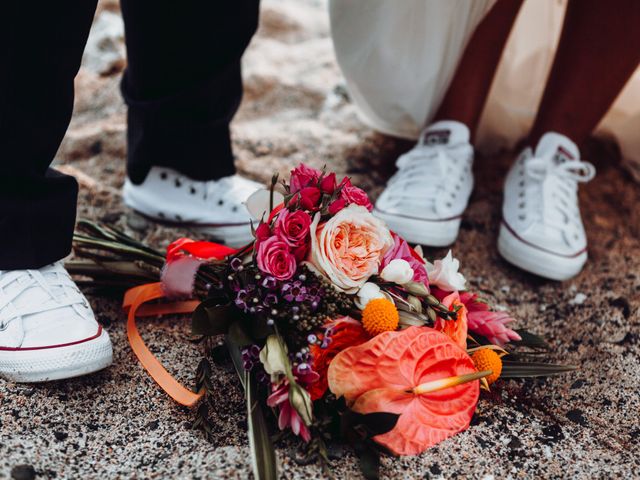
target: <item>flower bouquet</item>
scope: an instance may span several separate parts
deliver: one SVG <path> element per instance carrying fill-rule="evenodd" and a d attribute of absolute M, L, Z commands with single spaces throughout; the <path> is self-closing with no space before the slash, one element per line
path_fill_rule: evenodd
<path fill-rule="evenodd" d="M 289 182 L 283 182 L 279 193 L 274 175 L 270 189 L 256 193 L 246 204 L 258 221 L 253 228 L 255 241 L 240 249 L 182 238 L 168 247 L 166 256 L 109 227 L 81 221 L 75 237 L 76 260 L 67 265 L 72 273 L 89 278 L 90 286 L 129 286 L 124 305 L 128 312 L 128 338 L 143 366 L 178 403 L 198 406 L 195 425 L 211 433 L 207 409 L 216 382 L 211 377 L 211 361 L 222 361 L 221 349 L 227 352 L 238 373 L 247 399 L 248 430 L 254 470 L 257 479 L 278 477 L 272 434 L 277 431 L 300 439 L 301 458 L 329 463 L 327 443 L 349 443 L 360 458 L 365 477 L 376 478 L 379 454 L 414 455 L 469 427 L 481 391 L 502 378 L 548 375 L 569 371 L 574 367 L 545 363 L 546 342 L 528 331 L 510 329 L 512 319 L 506 312 L 495 311 L 475 294 L 466 290 L 466 281 L 451 253 L 432 263 L 425 259 L 420 247 L 413 248 L 371 214 L 372 206 L 364 191 L 333 174 L 302 165 L 292 170 Z M 202 341 L 204 357 L 197 369 L 194 391 L 179 384 L 144 345 L 135 325 L 137 316 L 192 312 L 192 334 Z"/>

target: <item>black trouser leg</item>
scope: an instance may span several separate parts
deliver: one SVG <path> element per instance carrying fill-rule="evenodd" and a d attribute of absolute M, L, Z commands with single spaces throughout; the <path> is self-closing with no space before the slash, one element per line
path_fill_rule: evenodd
<path fill-rule="evenodd" d="M 242 93 L 240 59 L 257 27 L 259 0 L 202 1 L 186 0 L 180 2 L 140 0 L 122 0 L 128 56 L 128 66 L 122 82 L 122 91 L 128 106 L 128 175 L 134 183 L 142 183 L 152 165 L 170 167 L 196 180 L 210 180 L 233 174 L 234 166 L 229 133 L 229 123 L 238 108 Z"/>
<path fill-rule="evenodd" d="M 38 268 L 65 257 L 70 251 L 76 211 L 77 182 L 71 177 L 63 175 L 49 168 L 70 121 L 74 95 L 74 78 L 77 73 L 97 2 L 93 0 L 60 0 L 34 3 L 22 1 L 7 2 L 2 6 L 0 36 L 0 270 Z"/>

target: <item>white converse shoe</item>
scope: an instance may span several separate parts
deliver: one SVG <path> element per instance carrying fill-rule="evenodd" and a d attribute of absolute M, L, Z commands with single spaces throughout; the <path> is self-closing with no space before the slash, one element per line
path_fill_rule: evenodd
<path fill-rule="evenodd" d="M 472 166 L 473 160 L 473 149 L 469 142 L 469 130 L 464 124 L 453 121 L 440 121 L 430 126 L 424 131 L 418 144 L 410 151 L 399 157 L 396 163 L 398 169 L 377 201 L 373 213 L 386 222 L 389 227 L 410 242 L 435 247 L 446 246 L 454 242 L 458 234 L 462 215 L 467 205 L 473 186 Z"/>
<path fill-rule="evenodd" d="M 80 376 L 105 368 L 112 363 L 112 348 L 108 335 L 96 321 L 90 306 L 63 266 L 62 261 L 38 270 L 0 271 L 0 376 L 15 382 L 39 382 Z"/>
<path fill-rule="evenodd" d="M 509 262 L 527 271 L 555 280 L 566 280 L 580 272 L 587 259 L 587 241 L 578 206 L 577 187 L 578 182 L 587 182 L 595 176 L 594 165 L 579 160 L 579 151 L 575 144 L 565 136 L 551 132 L 543 136 L 534 153 L 530 147 L 522 152 L 508 174 L 505 185 L 502 224 L 500 230 L 498 245 L 499 252 Z"/>
<path fill-rule="evenodd" d="M 171 169 L 162 167 L 153 167 L 142 184 L 136 186 L 128 178 L 125 183 L 123 192 L 125 204 L 146 216 L 158 221 L 197 227 L 204 233 L 208 234 L 232 246 L 242 246 L 248 244 L 253 238 L 250 226 L 251 217 L 243 204 L 254 191 L 265 187 L 260 184 L 236 175 L 210 181 L 196 181 Z"/>

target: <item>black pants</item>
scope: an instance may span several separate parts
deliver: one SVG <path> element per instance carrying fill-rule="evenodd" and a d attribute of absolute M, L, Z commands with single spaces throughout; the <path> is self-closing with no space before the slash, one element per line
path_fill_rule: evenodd
<path fill-rule="evenodd" d="M 152 165 L 171 167 L 197 180 L 209 180 L 232 174 L 234 170 L 228 124 L 238 108 L 242 93 L 240 59 L 257 27 L 258 17 L 258 0 L 201 1 L 191 0 L 122 0 L 121 6 L 125 24 L 128 65 L 122 80 L 122 92 L 128 107 L 128 175 L 134 183 L 142 182 Z M 76 210 L 77 183 L 74 179 L 49 168 L 70 121 L 74 96 L 73 82 L 78 70 L 96 6 L 96 0 L 63 0 L 32 3 L 18 0 L 3 5 L 0 33 L 0 270 L 38 268 L 66 256 L 70 250 Z"/>

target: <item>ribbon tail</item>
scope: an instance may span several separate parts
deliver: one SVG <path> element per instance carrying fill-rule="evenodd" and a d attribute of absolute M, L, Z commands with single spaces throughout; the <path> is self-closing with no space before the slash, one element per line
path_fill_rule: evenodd
<path fill-rule="evenodd" d="M 148 302 L 165 297 L 161 282 L 135 287 L 126 292 L 123 306 L 128 315 L 127 324 L 127 336 L 132 349 L 141 364 L 158 385 L 179 404 L 190 407 L 194 406 L 204 396 L 204 391 L 194 392 L 188 389 L 176 380 L 164 367 L 148 348 L 139 333 L 136 322 L 136 316 L 152 316 L 164 314 L 191 313 L 200 302 L 196 301 L 184 301 L 159 305 L 144 305 Z"/>

